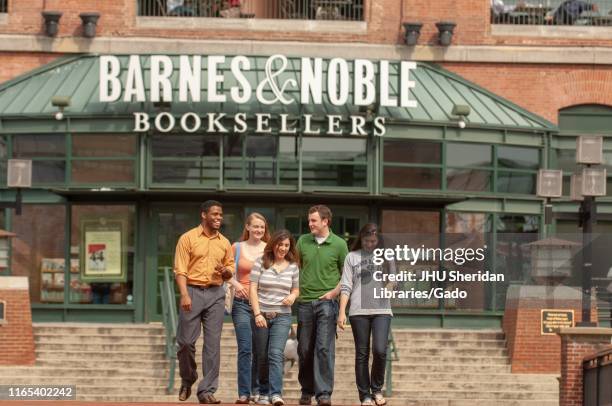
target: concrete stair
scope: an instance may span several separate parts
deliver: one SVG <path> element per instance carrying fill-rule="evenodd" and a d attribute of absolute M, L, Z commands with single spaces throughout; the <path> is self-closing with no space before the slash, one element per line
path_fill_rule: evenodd
<path fill-rule="evenodd" d="M 503 333 L 489 330 L 438 330 L 394 329 L 394 336 L 401 360 L 393 363 L 393 396 L 388 400 L 391 406 L 491 406 L 558 406 L 558 383 L 555 375 L 511 374 Z M 135 325 L 112 324 L 40 323 L 34 325 L 37 361 L 36 367 L 0 367 L 0 384 L 12 384 L 77 385 L 77 400 L 101 402 L 176 402 L 177 394 L 167 395 L 165 391 L 170 363 L 165 358 L 165 338 L 163 326 L 159 324 Z M 355 383 L 353 338 L 350 331 L 342 332 L 336 344 L 336 373 L 333 399 L 335 404 L 358 404 L 357 392 Z M 222 357 L 219 389 L 216 396 L 227 403 L 237 398 L 236 367 L 236 341 L 231 324 L 225 324 L 222 334 Z M 296 404 L 300 393 L 296 364 L 285 378 L 285 401 Z M 177 369 L 175 393 L 181 384 Z M 196 356 L 199 361 L 202 343 L 200 339 Z"/>

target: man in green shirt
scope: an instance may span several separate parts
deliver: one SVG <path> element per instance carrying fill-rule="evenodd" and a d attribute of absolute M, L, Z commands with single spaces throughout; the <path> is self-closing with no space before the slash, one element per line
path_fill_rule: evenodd
<path fill-rule="evenodd" d="M 332 215 L 330 209 L 322 204 L 309 208 L 308 221 L 311 233 L 301 236 L 297 244 L 301 264 L 300 279 L 300 296 L 298 306 L 298 328 L 299 380 L 301 387 L 300 405 L 310 405 L 314 395 L 319 406 L 330 406 L 334 379 L 335 343 L 336 322 L 338 315 L 338 304 L 336 299 L 340 292 L 340 282 L 344 261 L 348 251 L 347 243 L 330 230 Z"/>

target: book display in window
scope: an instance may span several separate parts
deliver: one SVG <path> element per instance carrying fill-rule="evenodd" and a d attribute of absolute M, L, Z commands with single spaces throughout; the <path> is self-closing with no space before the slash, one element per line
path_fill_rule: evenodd
<path fill-rule="evenodd" d="M 64 303 L 65 267 L 65 262 L 64 258 L 43 258 L 41 261 L 41 303 Z M 78 259 L 71 259 L 70 280 L 70 284 L 72 288 L 71 293 L 72 302 L 83 303 L 90 303 L 92 299 L 91 296 L 91 288 L 89 284 L 80 280 L 79 267 L 79 263 Z"/>

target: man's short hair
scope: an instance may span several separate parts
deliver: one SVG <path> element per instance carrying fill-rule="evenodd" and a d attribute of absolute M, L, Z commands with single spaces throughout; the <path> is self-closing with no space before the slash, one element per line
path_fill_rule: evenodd
<path fill-rule="evenodd" d="M 323 205 L 315 205 L 310 208 L 308 212 L 309 215 L 314 213 L 316 212 L 320 215 L 321 220 L 326 219 L 328 220 L 328 225 L 331 226 L 332 217 L 332 213 L 330 209 L 327 206 Z"/>
<path fill-rule="evenodd" d="M 223 207 L 221 203 L 219 201 L 213 200 L 208 200 L 203 203 L 202 203 L 200 207 L 202 212 L 208 213 L 211 207 L 216 206 L 221 208 Z"/>

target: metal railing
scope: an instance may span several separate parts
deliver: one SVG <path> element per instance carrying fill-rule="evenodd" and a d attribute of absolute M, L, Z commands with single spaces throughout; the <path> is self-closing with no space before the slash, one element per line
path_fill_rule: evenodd
<path fill-rule="evenodd" d="M 612 404 L 612 385 L 609 384 L 612 382 L 612 346 L 606 349 L 584 359 L 583 364 L 583 406 L 606 406 Z"/>
<path fill-rule="evenodd" d="M 392 367 L 393 362 L 399 361 L 399 356 L 398 352 L 397 347 L 394 340 L 392 329 L 389 330 L 386 363 L 385 378 L 385 397 L 391 397 L 393 392 Z"/>
<path fill-rule="evenodd" d="M 138 16 L 173 17 L 197 17 L 230 18 L 286 19 L 309 20 L 329 20 L 362 21 L 364 14 L 363 6 L 365 0 L 138 0 Z"/>
<path fill-rule="evenodd" d="M 174 279 L 171 275 L 172 268 L 168 267 L 163 267 L 163 281 L 159 281 L 159 288 L 161 293 L 163 321 L 166 333 L 166 355 L 170 362 L 170 366 L 168 382 L 166 390 L 168 394 L 172 394 L 174 390 L 175 375 L 176 371 L 177 349 L 176 339 L 178 322 L 177 315 L 176 299 L 174 285 Z"/>
<path fill-rule="evenodd" d="M 496 24 L 546 25 L 563 26 L 612 26 L 612 0 L 531 0 L 491 0 L 491 23 Z"/>
<path fill-rule="evenodd" d="M 8 11 L 8 0 L 0 0 L 0 13 L 7 13 Z"/>

